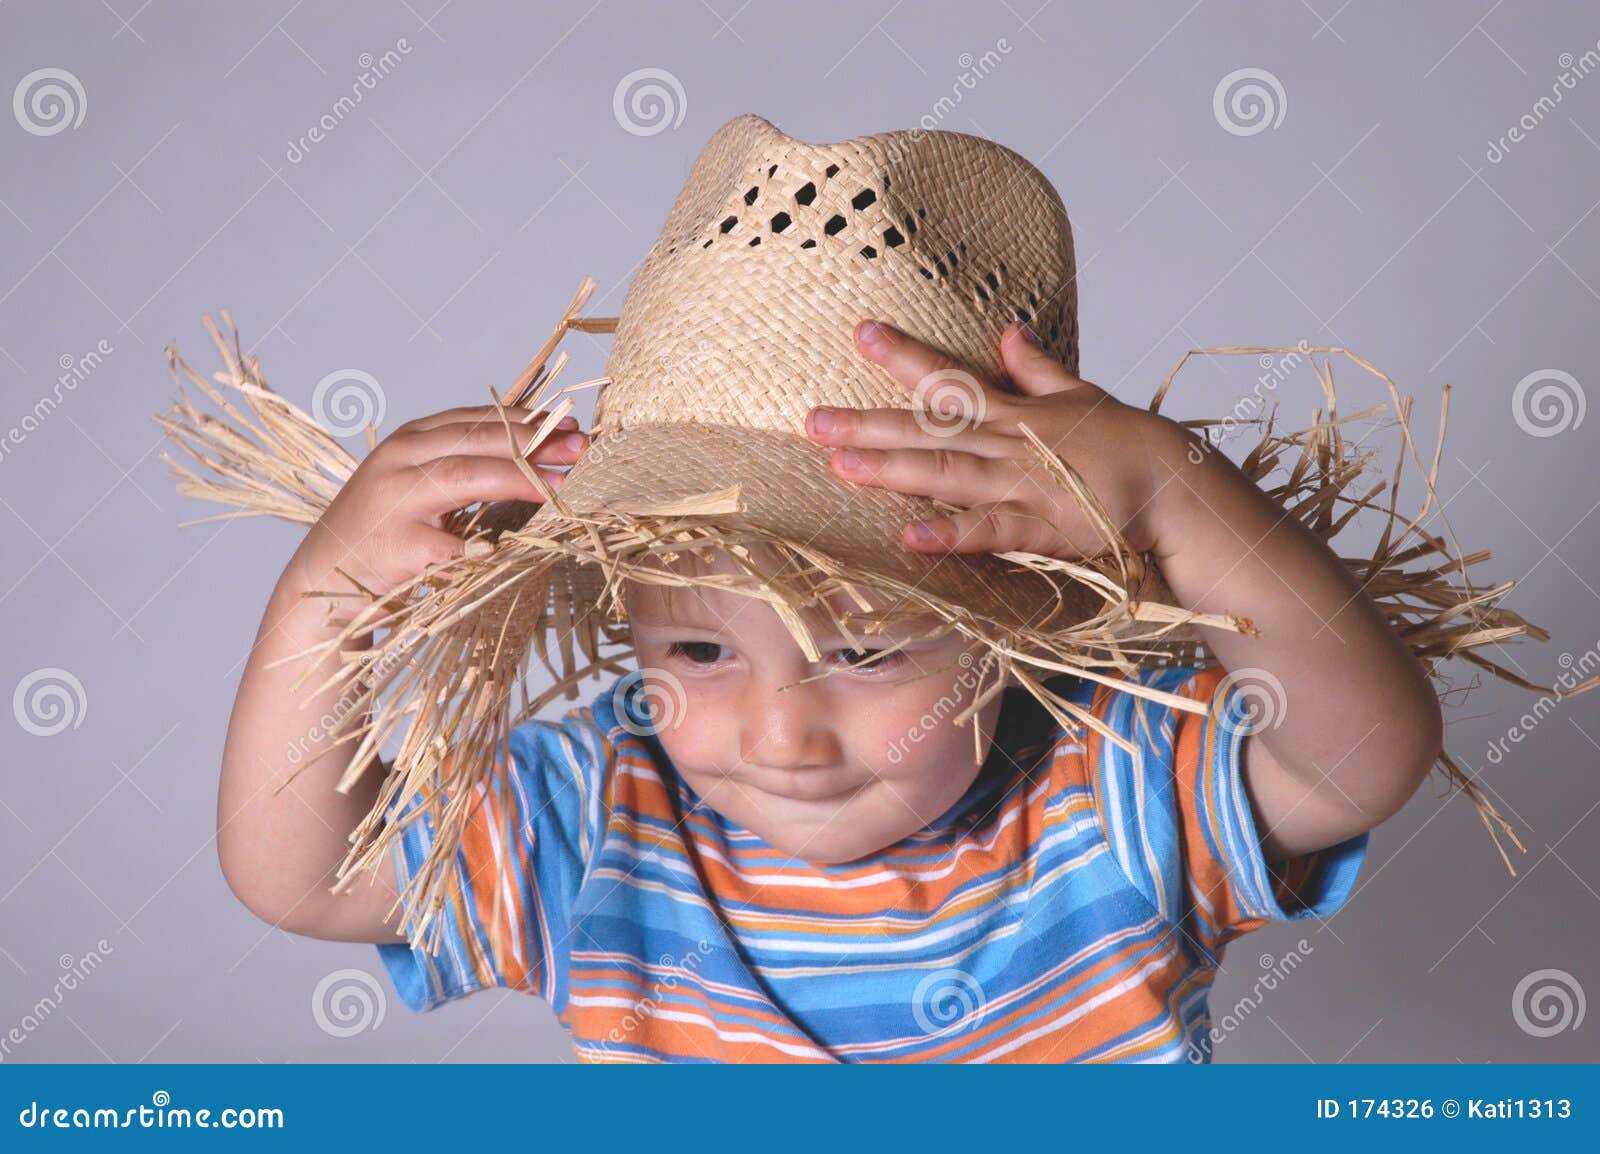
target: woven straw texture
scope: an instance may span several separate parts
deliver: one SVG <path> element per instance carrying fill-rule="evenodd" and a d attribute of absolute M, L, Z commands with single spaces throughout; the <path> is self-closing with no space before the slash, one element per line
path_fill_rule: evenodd
<path fill-rule="evenodd" d="M 1059 195 L 1040 171 L 1014 151 L 982 138 L 946 131 L 899 130 L 828 145 L 795 141 L 760 116 L 742 115 L 724 124 L 704 147 L 626 297 L 596 410 L 591 451 L 574 466 L 560 491 L 559 510 L 587 515 L 738 486 L 744 510 L 731 524 L 764 528 L 828 554 L 863 576 L 884 576 L 969 607 L 979 616 L 1036 624 L 1046 615 L 1087 616 L 1102 600 L 1085 589 L 983 555 L 936 558 L 907 552 L 898 544 L 902 525 L 938 511 L 934 501 L 836 480 L 829 471 L 829 452 L 805 438 L 805 415 L 812 406 L 916 408 L 906 389 L 856 350 L 852 332 L 862 319 L 886 320 L 1004 387 L 998 340 L 1008 323 L 1031 322 L 1047 350 L 1076 373 L 1078 356 L 1075 266 L 1069 219 Z M 1145 598 L 1170 601 L 1153 570 Z M 970 409 L 975 398 L 968 389 L 955 402 Z"/>

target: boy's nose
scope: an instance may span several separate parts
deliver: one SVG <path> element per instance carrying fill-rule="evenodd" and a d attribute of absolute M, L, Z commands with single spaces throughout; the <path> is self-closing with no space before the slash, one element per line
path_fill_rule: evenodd
<path fill-rule="evenodd" d="M 794 685 L 783 691 L 778 683 L 759 684 L 754 678 L 746 691 L 740 735 L 740 757 L 744 762 L 778 769 L 822 768 L 837 765 L 840 751 L 833 729 L 833 723 L 817 691 L 817 684 Z"/>

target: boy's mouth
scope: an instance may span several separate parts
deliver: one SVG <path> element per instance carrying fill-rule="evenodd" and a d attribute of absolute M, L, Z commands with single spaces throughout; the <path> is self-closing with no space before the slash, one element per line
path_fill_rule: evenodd
<path fill-rule="evenodd" d="M 768 794 L 790 800 L 808 802 L 842 802 L 848 800 L 870 784 L 851 771 L 830 769 L 779 769 L 757 766 L 749 766 L 735 778 Z"/>

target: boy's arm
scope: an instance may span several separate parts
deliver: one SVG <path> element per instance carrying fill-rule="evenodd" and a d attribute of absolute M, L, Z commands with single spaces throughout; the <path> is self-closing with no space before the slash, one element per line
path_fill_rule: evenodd
<path fill-rule="evenodd" d="M 328 892 L 348 848 L 347 837 L 375 805 L 383 766 L 371 766 L 346 795 L 334 788 L 349 765 L 356 743 L 348 740 L 309 765 L 329 744 L 320 719 L 348 713 L 354 702 L 340 700 L 338 685 L 312 695 L 336 670 L 331 654 L 308 673 L 307 658 L 267 667 L 337 635 L 337 627 L 323 623 L 329 614 L 348 619 L 364 606 L 362 598 L 305 598 L 306 591 L 352 588 L 350 580 L 383 597 L 435 564 L 460 558 L 465 541 L 443 528 L 445 515 L 479 502 L 544 499 L 525 471 L 534 466 L 570 465 L 588 445 L 582 433 L 555 440 L 552 431 L 577 426 L 572 417 L 553 424 L 545 412 L 524 412 L 515 421 L 533 432 L 531 439 L 514 438 L 522 459 L 513 459 L 505 419 L 497 405 L 444 410 L 403 424 L 369 452 L 307 533 L 272 595 L 239 689 L 227 737 L 219 795 L 217 845 L 222 867 L 231 889 L 252 912 L 281 928 L 314 937 L 385 943 L 404 939 L 383 920 L 397 896 L 392 870 L 380 863 L 338 895 Z M 563 474 L 543 466 L 546 485 L 558 485 Z M 368 643 L 361 639 L 344 643 L 347 649 Z"/>
<path fill-rule="evenodd" d="M 1207 627 L 1200 636 L 1242 689 L 1257 691 L 1264 710 L 1243 746 L 1243 773 L 1268 861 L 1282 860 L 1338 843 L 1382 822 L 1401 807 L 1424 780 L 1440 753 L 1443 727 L 1440 707 L 1423 668 L 1332 549 L 1246 478 L 1225 456 L 1205 449 L 1193 435 L 1170 423 L 1171 436 L 1151 455 L 1155 491 L 1151 507 L 1155 557 L 1174 596 L 1188 610 L 1246 615 L 1261 632 L 1255 637 Z"/>
<path fill-rule="evenodd" d="M 391 868 L 357 877 L 343 894 L 328 892 L 348 847 L 347 837 L 374 805 L 384 765 L 371 766 L 346 795 L 333 789 L 350 763 L 356 742 L 347 741 L 308 766 L 328 746 L 319 719 L 347 712 L 336 686 L 313 696 L 309 691 L 334 673 L 334 658 L 328 657 L 307 675 L 308 660 L 266 666 L 337 634 L 337 627 L 322 624 L 329 599 L 301 597 L 303 590 L 336 585 L 304 574 L 297 559 L 288 566 L 272 595 L 239 688 L 226 739 L 218 798 L 217 847 L 223 873 L 236 897 L 257 916 L 283 930 L 319 938 L 367 942 L 395 942 L 403 938 L 383 920 L 398 895 Z M 360 608 L 354 602 L 336 608 L 339 616 Z M 297 775 L 277 794 L 273 789 L 298 770 Z M 289 687 L 305 673 L 298 693 Z"/>

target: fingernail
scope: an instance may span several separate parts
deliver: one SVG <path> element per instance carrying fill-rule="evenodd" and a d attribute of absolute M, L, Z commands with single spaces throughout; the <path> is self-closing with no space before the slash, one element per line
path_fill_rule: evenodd
<path fill-rule="evenodd" d="M 836 425 L 836 416 L 833 409 L 826 407 L 817 407 L 812 414 L 812 423 L 814 431 L 824 434 L 832 432 Z"/>
<path fill-rule="evenodd" d="M 881 351 L 889 346 L 892 342 L 892 337 L 888 326 L 874 321 L 867 321 L 860 326 L 859 337 L 863 344 L 876 351 Z"/>
<path fill-rule="evenodd" d="M 912 523 L 909 527 L 909 534 L 913 540 L 920 544 L 934 544 L 938 539 L 937 535 L 932 528 L 929 522 L 919 521 Z"/>
<path fill-rule="evenodd" d="M 860 468 L 862 464 L 861 454 L 856 449 L 842 449 L 835 454 L 835 459 L 839 466 L 847 470 L 854 470 Z"/>
<path fill-rule="evenodd" d="M 1038 336 L 1031 324 L 1025 323 L 1021 326 L 1021 332 L 1024 340 L 1031 346 L 1035 348 L 1041 347 Z"/>
<path fill-rule="evenodd" d="M 576 451 L 584 448 L 588 442 L 586 437 L 582 434 L 571 434 L 565 438 L 563 443 L 565 448 Z"/>

